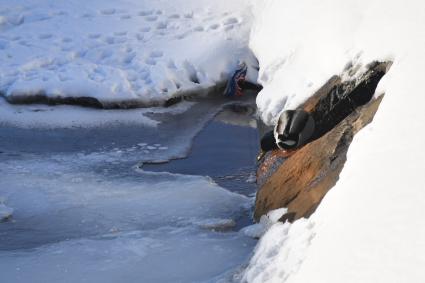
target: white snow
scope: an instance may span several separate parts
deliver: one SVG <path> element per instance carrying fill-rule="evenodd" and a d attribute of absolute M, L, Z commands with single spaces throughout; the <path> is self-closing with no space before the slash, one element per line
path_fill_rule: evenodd
<path fill-rule="evenodd" d="M 305 253 L 314 235 L 312 223 L 306 219 L 301 219 L 293 224 L 287 223 L 276 223 L 269 228 L 266 233 L 259 242 L 254 252 L 254 256 L 252 257 L 249 265 L 243 274 L 243 279 L 240 281 L 257 283 L 268 282 L 283 282 L 292 274 L 297 271 L 305 256 Z"/>
<path fill-rule="evenodd" d="M 288 211 L 287 210 L 286 208 L 281 208 L 269 212 L 261 217 L 259 222 L 241 229 L 241 232 L 248 236 L 255 238 L 259 238 L 264 235 L 264 233 L 268 231 L 268 229 L 278 222 L 279 218 Z"/>
<path fill-rule="evenodd" d="M 51 97 L 94 97 L 105 105 L 109 103 L 132 104 L 150 104 L 164 101 L 178 93 L 203 89 L 224 81 L 236 66 L 240 59 L 253 64 L 253 59 L 247 46 L 251 18 L 249 6 L 249 1 L 240 0 L 232 1 L 183 0 L 167 1 L 140 1 L 136 0 L 118 1 L 111 0 L 79 1 L 18 0 L 0 3 L 0 59 L 2 63 L 0 67 L 0 92 L 9 99 L 21 96 L 44 95 Z M 255 79 L 255 72 L 250 68 L 250 77 Z"/>
<path fill-rule="evenodd" d="M 256 16 L 251 39 L 251 45 L 260 62 L 260 81 L 265 85 L 257 100 L 264 120 L 271 124 L 282 109 L 295 107 L 324 83 L 330 76 L 341 73 L 345 65 L 350 62 L 363 65 L 375 60 L 394 60 L 392 67 L 379 85 L 375 95 L 386 94 L 373 122 L 356 136 L 348 152 L 348 158 L 337 185 L 328 193 L 308 223 L 302 219 L 289 226 L 285 224 L 274 224 L 261 240 L 244 278 L 249 282 L 377 282 L 422 282 L 425 277 L 425 230 L 424 226 L 425 206 L 425 190 L 423 178 L 425 154 L 423 148 L 425 136 L 422 130 L 425 119 L 423 87 L 423 66 L 425 62 L 425 5 L 423 1 L 348 1 L 326 0 L 322 1 L 304 0 L 298 1 L 269 0 L 258 3 L 254 12 Z"/>
<path fill-rule="evenodd" d="M 257 99 L 257 103 L 263 118 L 267 123 L 271 124 L 277 119 L 277 115 L 283 108 L 290 109 L 297 106 L 325 83 L 331 76 L 342 73 L 344 68 L 348 63 L 364 65 L 376 60 L 395 60 L 395 72 L 399 68 L 398 64 L 406 60 L 406 56 L 413 58 L 423 50 L 419 47 L 423 44 L 420 27 L 422 23 L 423 8 L 421 1 L 414 1 L 410 6 L 398 1 L 387 1 L 384 6 L 380 0 L 368 1 L 341 1 L 326 0 L 319 3 L 311 0 L 306 0 L 293 2 L 268 0 L 257 3 L 254 10 L 255 18 L 251 34 L 250 45 L 259 61 L 260 66 L 259 81 L 264 87 Z M 413 37 L 415 41 L 415 45 L 410 44 Z M 383 89 L 379 88 L 381 94 Z"/>

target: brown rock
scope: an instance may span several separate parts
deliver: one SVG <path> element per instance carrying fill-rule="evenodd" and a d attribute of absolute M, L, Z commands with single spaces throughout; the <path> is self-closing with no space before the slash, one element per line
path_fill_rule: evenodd
<path fill-rule="evenodd" d="M 288 208 L 288 213 L 283 216 L 281 221 L 293 221 L 302 217 L 309 217 L 315 210 L 325 195 L 336 183 L 346 160 L 346 154 L 353 137 L 358 131 L 371 122 L 383 97 L 383 94 L 377 99 L 373 100 L 364 106 L 358 108 L 327 133 L 298 150 L 288 158 L 279 150 L 268 153 L 259 166 L 257 172 L 257 182 L 260 187 L 256 197 L 254 217 L 256 221 L 270 210 L 284 207 Z M 317 104 L 321 97 L 327 94 L 332 87 L 341 82 L 339 77 L 332 77 L 329 82 L 302 106 L 310 112 Z"/>

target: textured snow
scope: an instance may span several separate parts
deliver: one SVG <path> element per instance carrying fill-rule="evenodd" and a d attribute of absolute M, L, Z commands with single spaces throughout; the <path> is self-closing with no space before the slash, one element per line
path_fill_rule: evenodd
<path fill-rule="evenodd" d="M 247 46 L 250 24 L 249 1 L 238 0 L 234 1 L 178 0 L 170 2 L 164 1 L 139 1 L 133 0 L 123 1 L 103 0 L 70 2 L 65 0 L 53 1 L 16 0 L 0 3 L 0 59 L 2 63 L 0 67 L 0 92 L 8 99 L 28 96 L 43 95 L 50 97 L 94 97 L 105 105 L 109 103 L 132 104 L 150 104 L 164 101 L 180 92 L 193 91 L 212 86 L 224 81 L 240 60 L 254 62 Z M 255 79 L 255 71 L 250 76 Z"/>
<path fill-rule="evenodd" d="M 284 282 L 289 276 L 297 271 L 305 256 L 305 252 L 314 236 L 313 225 L 309 220 L 301 219 L 293 224 L 287 223 L 276 223 L 268 228 L 266 232 L 259 242 L 256 248 L 248 266 L 244 273 L 241 281 L 246 282 L 260 283 L 265 282 Z"/>
<path fill-rule="evenodd" d="M 265 234 L 268 230 L 271 227 L 276 223 L 277 223 L 280 217 L 287 212 L 287 208 L 281 208 L 269 212 L 261 217 L 259 222 L 249 226 L 245 227 L 241 230 L 241 232 L 248 236 L 255 238 L 259 238 Z"/>
<path fill-rule="evenodd" d="M 254 10 L 255 17 L 250 39 L 250 46 L 258 59 L 260 66 L 259 81 L 264 87 L 257 99 L 259 110 L 264 121 L 269 124 L 273 124 L 282 110 L 294 108 L 310 96 L 330 78 L 334 75 L 343 73 L 344 68 L 349 64 L 363 66 L 375 60 L 395 60 L 396 64 L 408 54 L 413 57 L 413 49 L 419 52 L 419 47 L 407 43 L 414 37 L 418 44 L 423 44 L 420 27 L 423 10 L 422 3 L 417 1 L 408 7 L 399 1 L 390 1 L 383 6 L 380 0 L 370 1 L 348 1 L 341 2 L 330 0 L 326 0 L 319 3 L 311 0 L 298 1 L 294 2 L 268 0 L 256 2 Z M 378 92 L 382 92 L 382 88 L 378 86 Z"/>
<path fill-rule="evenodd" d="M 326 196 L 317 210 L 309 220 L 310 225 L 302 225 L 307 221 L 302 219 L 289 226 L 285 224 L 274 224 L 263 237 L 244 277 L 249 282 L 366 282 L 423 282 L 425 259 L 425 231 L 424 227 L 425 203 L 425 192 L 423 183 L 425 136 L 422 131 L 425 115 L 423 108 L 425 97 L 422 93 L 425 40 L 425 5 L 423 1 L 343 1 L 327 0 L 318 2 L 310 0 L 294 1 L 269 0 L 259 3 L 254 13 L 256 17 L 251 39 L 251 45 L 260 61 L 260 80 L 265 86 L 257 100 L 264 120 L 271 124 L 283 107 L 293 108 L 310 95 L 332 75 L 341 73 L 345 65 L 351 62 L 364 65 L 374 60 L 393 60 L 394 64 L 379 85 L 375 95 L 386 93 L 373 122 L 356 136 L 348 152 L 348 159 L 337 184 Z"/>

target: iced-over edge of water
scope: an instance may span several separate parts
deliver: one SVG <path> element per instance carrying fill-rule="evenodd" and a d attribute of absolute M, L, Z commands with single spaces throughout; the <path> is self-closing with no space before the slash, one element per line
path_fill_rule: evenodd
<path fill-rule="evenodd" d="M 14 219 L 17 223 L 7 223 L 15 234 L 18 242 L 25 243 L 27 247 L 14 247 L 13 239 L 4 236 L 0 256 L 0 270 L 3 278 L 8 282 L 80 282 L 98 280 L 105 282 L 115 282 L 122 277 L 127 282 L 134 282 L 143 278 L 145 282 L 186 282 L 206 280 L 238 265 L 245 260 L 253 244 L 253 240 L 237 232 L 217 233 L 200 226 L 199 221 L 233 218 L 238 217 L 249 208 L 250 199 L 218 187 L 207 178 L 194 176 L 153 176 L 141 175 L 139 180 L 106 180 L 94 174 L 78 172 L 74 166 L 55 164 L 55 160 L 30 162 L 26 159 L 25 164 L 17 162 L 4 164 L 0 186 L 8 201 L 15 210 Z M 48 173 L 38 168 L 46 168 Z M 14 232 L 14 226 L 20 227 Z"/>
<path fill-rule="evenodd" d="M 92 129 L 86 132 L 102 139 L 95 144 L 96 139 L 81 139 L 85 135 L 83 129 L 58 131 L 68 139 L 61 140 L 54 136 L 55 131 L 45 130 L 52 147 L 36 145 L 19 148 L 20 143 L 31 138 L 31 130 L 25 129 L 17 130 L 18 136 L 6 138 L 14 132 L 10 127 L 2 128 L 0 132 L 4 137 L 0 143 L 3 151 L 0 155 L 0 194 L 15 211 L 11 222 L 0 224 L 0 234 L 2 239 L 0 255 L 0 271 L 3 278 L 13 282 L 47 282 L 91 282 L 95 281 L 114 282 L 121 280 L 128 282 L 187 282 L 211 281 L 215 278 L 231 278 L 231 274 L 247 261 L 256 241 L 242 233 L 230 231 L 225 226 L 241 217 L 246 217 L 252 204 L 252 199 L 218 187 L 209 177 L 158 173 L 136 172 L 134 166 L 136 161 L 181 156 L 187 153 L 192 139 L 205 124 L 223 105 L 221 101 L 205 106 L 197 104 L 183 114 L 170 115 L 166 113 L 151 116 L 161 122 L 155 127 L 137 127 L 126 129 L 110 129 L 116 133 L 122 133 L 124 137 L 112 137 Z M 174 120 L 184 124 L 191 122 L 191 126 L 177 131 Z M 71 136 L 76 133 L 81 133 L 75 139 L 73 144 Z M 228 232 L 213 232 L 224 228 Z M 34 152 L 25 152 L 32 148 Z"/>

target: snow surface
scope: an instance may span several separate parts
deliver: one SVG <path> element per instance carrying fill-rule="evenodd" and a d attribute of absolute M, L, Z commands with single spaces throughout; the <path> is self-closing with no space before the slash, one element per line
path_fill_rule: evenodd
<path fill-rule="evenodd" d="M 264 235 L 265 232 L 272 226 L 277 223 L 280 217 L 287 212 L 287 208 L 281 208 L 269 212 L 261 217 L 259 222 L 249 226 L 245 227 L 240 232 L 244 233 L 249 236 L 255 238 L 259 238 Z"/>
<path fill-rule="evenodd" d="M 241 0 L 229 1 L 186 0 L 164 1 L 143 1 L 133 0 L 119 1 L 109 0 L 81 1 L 18 0 L 14 1 L 1 1 L 0 6 L 0 59 L 2 63 L 0 67 L 0 92 L 9 99 L 24 96 L 45 95 L 49 97 L 94 97 L 105 105 L 109 103 L 132 104 L 150 104 L 164 101 L 182 92 L 192 91 L 212 86 L 224 81 L 236 66 L 239 60 L 255 63 L 247 47 L 251 17 L 248 1 Z M 255 71 L 250 68 L 250 78 L 255 79 Z"/>
<path fill-rule="evenodd" d="M 280 0 L 265 0 L 256 5 L 254 26 L 250 43 L 260 63 L 260 79 L 264 87 L 257 100 L 264 120 L 271 124 L 283 108 L 293 108 L 311 94 L 333 75 L 341 73 L 345 65 L 350 62 L 363 65 L 375 60 L 393 60 L 394 64 L 379 85 L 375 95 L 386 93 L 373 122 L 357 135 L 349 149 L 347 161 L 336 186 L 329 192 L 308 222 L 302 219 L 291 225 L 278 223 L 271 227 L 261 240 L 244 278 L 249 282 L 367 282 L 422 282 L 425 277 L 425 233 L 424 218 L 425 214 L 424 153 L 425 136 L 422 131 L 425 120 L 423 86 L 423 66 L 425 62 L 425 3 L 421 1 L 348 1 L 326 0 L 320 2 L 311 0 L 292 1 Z"/>
<path fill-rule="evenodd" d="M 422 4 L 418 1 L 408 7 L 398 1 L 389 1 L 382 5 L 382 1 L 340 1 L 326 0 L 319 3 L 311 0 L 306 0 L 293 2 L 285 1 L 268 0 L 256 2 L 254 10 L 255 17 L 250 39 L 250 46 L 258 59 L 260 66 L 259 81 L 264 87 L 257 99 L 258 107 L 264 121 L 269 124 L 273 124 L 282 110 L 294 108 L 310 96 L 328 80 L 334 75 L 341 74 L 347 64 L 364 65 L 376 60 L 404 60 L 407 53 L 412 56 L 411 49 L 420 50 L 419 46 L 412 47 L 411 38 L 416 38 L 418 45 L 423 43 L 419 28 L 423 10 Z M 382 92 L 381 87 L 378 92 Z"/>
<path fill-rule="evenodd" d="M 246 282 L 254 282 L 258 283 L 265 282 L 283 282 L 291 275 L 298 270 L 305 256 L 305 252 L 314 236 L 314 226 L 311 221 L 305 219 L 301 219 L 293 224 L 276 222 L 268 228 L 258 244 L 250 261 L 249 265 L 243 274 L 241 281 Z"/>

